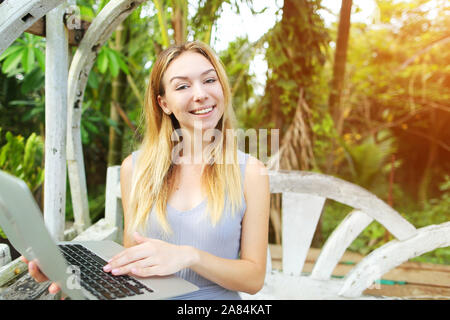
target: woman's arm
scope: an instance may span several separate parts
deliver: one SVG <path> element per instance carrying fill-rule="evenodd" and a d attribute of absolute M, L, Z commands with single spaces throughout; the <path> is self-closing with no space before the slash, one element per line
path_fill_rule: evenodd
<path fill-rule="evenodd" d="M 241 248 L 241 253 L 240 260 L 223 259 L 203 251 L 192 248 L 195 254 L 191 269 L 206 278 L 230 290 L 241 291 L 253 294 L 257 293 L 262 287 L 264 283 L 267 256 L 268 236 L 270 194 L 268 173 L 263 163 L 250 156 L 245 172 L 244 191 L 247 207 L 242 223 Z"/>
<path fill-rule="evenodd" d="M 244 184 L 244 194 L 246 199 L 247 207 L 242 223 L 241 236 L 241 255 L 239 260 L 221 258 L 201 250 L 188 246 L 179 246 L 155 239 L 145 238 L 136 233 L 134 240 L 128 238 L 127 243 L 137 243 L 137 245 L 122 252 L 113 258 L 105 268 L 107 272 L 111 271 L 116 275 L 130 273 L 143 277 L 172 274 L 184 268 L 190 268 L 200 275 L 230 290 L 247 292 L 253 294 L 259 291 L 263 286 L 265 274 L 267 252 L 269 211 L 270 199 L 269 180 L 266 167 L 260 161 L 250 156 L 246 169 Z M 128 199 L 123 196 L 122 201 Z"/>

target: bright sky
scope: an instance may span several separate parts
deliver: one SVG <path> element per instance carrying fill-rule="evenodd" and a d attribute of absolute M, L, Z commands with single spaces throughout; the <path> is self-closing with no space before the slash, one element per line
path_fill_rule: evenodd
<path fill-rule="evenodd" d="M 240 14 L 236 14 L 231 8 L 231 6 L 225 3 L 223 12 L 217 23 L 217 27 L 213 31 L 213 40 L 216 36 L 218 40 L 212 43 L 212 47 L 218 52 L 227 48 L 229 43 L 238 37 L 247 35 L 250 41 L 254 42 L 270 29 L 277 21 L 281 19 L 282 11 L 278 9 L 283 7 L 283 0 L 259 0 L 254 2 L 255 11 L 259 11 L 266 7 L 268 8 L 261 14 L 253 15 L 246 6 L 242 6 Z M 375 0 L 353 0 L 352 21 L 370 22 L 370 19 L 374 12 L 375 8 Z M 264 87 L 267 65 L 262 55 L 257 55 L 251 65 L 250 69 L 256 76 L 260 85 L 256 88 L 257 94 L 262 94 Z M 321 10 L 320 14 L 324 17 L 326 25 L 329 26 L 338 20 L 341 3 L 339 0 L 323 0 L 321 4 L 331 12 Z M 359 7 L 360 11 L 355 13 L 356 7 Z M 277 10 L 279 11 L 277 16 Z"/>

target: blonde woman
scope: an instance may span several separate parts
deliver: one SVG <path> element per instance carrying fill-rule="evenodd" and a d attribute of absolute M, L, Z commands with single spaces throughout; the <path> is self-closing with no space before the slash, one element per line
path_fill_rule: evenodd
<path fill-rule="evenodd" d="M 174 299 L 239 299 L 239 291 L 255 294 L 263 287 L 265 273 L 268 237 L 269 203 L 269 184 L 267 171 L 262 162 L 237 149 L 236 137 L 233 133 L 234 117 L 229 86 L 225 70 L 215 53 L 205 44 L 195 41 L 178 46 L 173 46 L 163 51 L 154 63 L 150 77 L 143 114 L 145 119 L 145 132 L 141 147 L 123 161 L 121 168 L 121 188 L 124 213 L 124 251 L 112 258 L 104 268 L 104 272 L 110 272 L 114 275 L 129 274 L 145 277 L 175 274 L 199 286 L 200 290 Z M 45 278 L 34 266 L 30 266 L 30 273 L 38 279 Z M 58 290 L 56 284 L 52 284 L 50 291 Z"/>

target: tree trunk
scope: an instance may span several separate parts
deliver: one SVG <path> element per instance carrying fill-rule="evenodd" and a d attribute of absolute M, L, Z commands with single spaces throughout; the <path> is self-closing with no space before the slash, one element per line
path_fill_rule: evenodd
<path fill-rule="evenodd" d="M 336 46 L 334 61 L 333 74 L 329 99 L 329 109 L 335 124 L 338 133 L 340 133 L 342 129 L 341 108 L 341 98 L 344 87 L 345 70 L 349 35 L 352 0 L 342 0 L 342 3 L 340 12 L 338 32 Z"/>
<path fill-rule="evenodd" d="M 332 79 L 329 98 L 329 112 L 332 117 L 337 134 L 340 135 L 342 131 L 343 123 L 341 103 L 342 92 L 344 88 L 345 71 L 348 42 L 350 27 L 352 0 L 342 0 L 336 44 Z M 332 149 L 327 158 L 326 173 L 333 174 L 334 151 L 336 143 L 336 141 L 332 141 Z"/>
<path fill-rule="evenodd" d="M 173 12 L 171 21 L 172 23 L 172 27 L 174 31 L 174 36 L 175 44 L 179 45 L 185 42 L 187 37 L 187 10 L 188 8 L 186 0 L 174 0 L 172 6 Z"/>
<path fill-rule="evenodd" d="M 429 150 L 426 163 L 423 172 L 422 176 L 419 183 L 418 194 L 418 199 L 422 207 L 428 199 L 428 195 L 430 184 L 432 180 L 433 174 L 433 167 L 437 157 L 438 153 L 438 139 L 433 139 L 430 143 Z M 440 132 L 443 128 L 445 126 L 443 121 L 438 117 L 438 112 L 434 109 L 430 111 L 430 115 L 431 133 L 434 138 L 438 138 Z M 445 120 L 445 117 L 440 118 Z"/>
<path fill-rule="evenodd" d="M 121 108 L 125 110 L 124 105 L 125 107 L 127 96 L 127 82 L 126 75 L 121 69 L 118 75 L 113 81 L 112 85 L 110 117 L 118 126 L 119 132 L 117 132 L 115 128 L 110 127 L 109 132 L 109 146 L 107 162 L 107 167 L 120 164 L 122 160 L 122 152 L 124 124 L 118 109 Z M 120 24 L 116 31 L 115 49 L 120 52 L 123 52 L 127 45 L 130 39 L 130 33 L 129 22 L 126 20 Z M 127 55 L 125 52 L 125 58 Z"/>

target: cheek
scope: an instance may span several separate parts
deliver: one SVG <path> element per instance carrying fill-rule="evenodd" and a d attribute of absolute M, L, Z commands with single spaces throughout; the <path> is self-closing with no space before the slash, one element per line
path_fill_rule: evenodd
<path fill-rule="evenodd" d="M 187 108 L 185 107 L 187 99 L 183 93 L 175 93 L 177 94 L 172 94 L 167 100 L 169 108 L 175 113 L 177 113 Z"/>
<path fill-rule="evenodd" d="M 224 95 L 222 87 L 219 82 L 213 89 L 213 93 L 216 99 L 221 101 L 223 104 L 224 99 Z"/>

